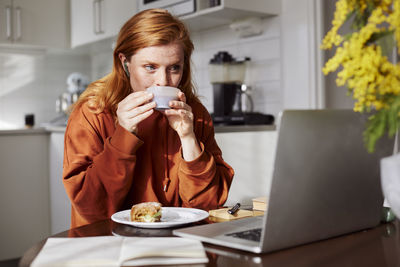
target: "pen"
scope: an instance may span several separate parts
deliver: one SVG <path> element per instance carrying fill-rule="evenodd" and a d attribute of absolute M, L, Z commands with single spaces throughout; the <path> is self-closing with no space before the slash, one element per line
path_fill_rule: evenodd
<path fill-rule="evenodd" d="M 229 214 L 234 215 L 239 209 L 241 205 L 242 204 L 239 203 L 235 204 L 231 209 L 227 209 L 229 210 L 227 211 Z"/>

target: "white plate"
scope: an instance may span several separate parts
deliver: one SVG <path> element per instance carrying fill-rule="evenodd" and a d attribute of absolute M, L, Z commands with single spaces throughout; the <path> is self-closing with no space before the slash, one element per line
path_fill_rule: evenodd
<path fill-rule="evenodd" d="M 208 212 L 200 209 L 189 208 L 173 207 L 162 207 L 162 213 L 161 222 L 153 222 L 149 223 L 145 222 L 134 222 L 130 221 L 130 210 L 126 210 L 118 212 L 112 215 L 111 219 L 116 222 L 142 228 L 167 228 L 195 222 L 205 219 L 209 216 Z"/>

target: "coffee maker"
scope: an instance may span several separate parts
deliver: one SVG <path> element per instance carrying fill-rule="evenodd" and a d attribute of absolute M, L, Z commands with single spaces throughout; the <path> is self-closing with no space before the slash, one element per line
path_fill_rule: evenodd
<path fill-rule="evenodd" d="M 209 69 L 210 81 L 213 87 L 213 105 L 214 111 L 212 115 L 213 121 L 215 125 L 228 125 L 261 124 L 272 124 L 275 118 L 271 115 L 267 115 L 255 112 L 253 112 L 253 102 L 250 93 L 250 87 L 244 83 L 247 65 L 251 58 L 247 57 L 240 59 L 235 59 L 232 55 L 225 51 L 221 51 L 214 55 L 214 57 L 210 60 Z"/>

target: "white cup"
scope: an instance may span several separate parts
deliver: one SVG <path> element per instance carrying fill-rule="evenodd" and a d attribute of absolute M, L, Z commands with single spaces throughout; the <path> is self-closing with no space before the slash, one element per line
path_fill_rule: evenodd
<path fill-rule="evenodd" d="M 147 88 L 147 91 L 153 93 L 154 97 L 153 99 L 156 103 L 156 110 L 163 110 L 170 109 L 169 102 L 172 100 L 178 100 L 178 94 L 180 91 L 180 89 L 174 87 L 166 86 L 154 86 Z"/>

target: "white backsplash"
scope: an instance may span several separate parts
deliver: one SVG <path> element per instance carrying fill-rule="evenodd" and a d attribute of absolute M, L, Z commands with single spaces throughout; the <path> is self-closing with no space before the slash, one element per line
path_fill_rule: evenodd
<path fill-rule="evenodd" d="M 66 91 L 66 80 L 69 74 L 73 72 L 81 72 L 86 75 L 90 75 L 90 57 L 85 55 L 57 54 L 49 54 L 39 51 L 26 51 L 22 52 L 0 52 L 0 129 L 24 128 L 24 115 L 32 112 L 35 116 L 35 125 L 37 126 L 44 122 L 48 122 L 58 116 L 55 109 L 55 101 L 60 94 Z"/>
<path fill-rule="evenodd" d="M 195 46 L 195 50 L 192 60 L 194 64 L 193 72 L 199 95 L 207 108 L 212 112 L 213 108 L 213 93 L 212 86 L 209 79 L 208 66 L 210 60 L 218 51 L 228 51 L 233 57 L 238 58 L 250 57 L 251 59 L 247 69 L 245 83 L 251 87 L 251 93 L 254 103 L 254 109 L 259 112 L 277 115 L 282 108 L 282 98 L 280 82 L 281 65 L 280 64 L 280 32 L 279 17 L 274 17 L 263 20 L 264 32 L 259 36 L 244 38 L 240 38 L 227 26 L 193 34 L 192 36 Z"/>
<path fill-rule="evenodd" d="M 111 42 L 109 41 L 102 44 L 86 55 L 65 52 L 61 54 L 32 51 L 16 52 L 0 51 L 0 129 L 24 127 L 24 115 L 28 113 L 35 113 L 35 124 L 39 125 L 44 122 L 48 122 L 58 116 L 55 110 L 55 102 L 58 96 L 66 90 L 66 79 L 71 72 L 80 72 L 95 80 L 110 72 L 112 67 L 112 53 Z M 201 100 L 211 113 L 213 111 L 212 86 L 209 81 L 208 68 L 209 61 L 218 51 L 227 51 L 236 58 L 250 57 L 246 77 L 246 83 L 252 88 L 251 93 L 253 98 L 255 110 L 264 113 L 272 114 L 276 116 L 283 107 L 281 79 L 281 54 L 280 17 L 271 17 L 263 20 L 263 33 L 257 36 L 245 38 L 240 38 L 227 26 L 199 32 L 192 33 L 192 38 L 195 46 L 195 50 L 192 58 L 194 79 Z"/>

